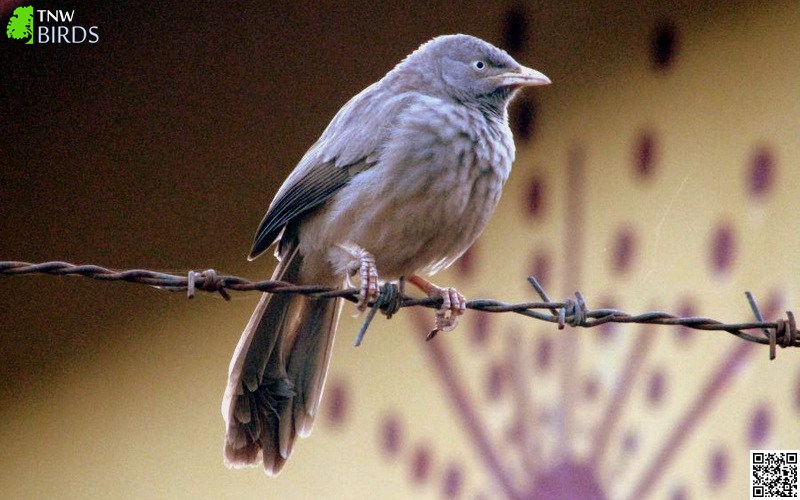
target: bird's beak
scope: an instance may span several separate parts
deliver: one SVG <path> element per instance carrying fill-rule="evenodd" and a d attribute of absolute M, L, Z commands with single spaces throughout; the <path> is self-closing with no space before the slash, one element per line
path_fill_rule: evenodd
<path fill-rule="evenodd" d="M 551 84 L 551 80 L 544 74 L 536 70 L 521 65 L 518 69 L 500 74 L 493 77 L 500 86 L 520 87 L 529 86 L 541 86 Z"/>

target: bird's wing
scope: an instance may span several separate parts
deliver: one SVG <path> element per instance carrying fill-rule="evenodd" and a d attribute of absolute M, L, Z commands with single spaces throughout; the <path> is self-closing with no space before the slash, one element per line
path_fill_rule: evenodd
<path fill-rule="evenodd" d="M 369 87 L 353 98 L 338 112 L 319 139 L 304 156 L 280 188 L 258 228 L 249 258 L 253 259 L 265 251 L 278 237 L 284 226 L 297 217 L 320 205 L 350 181 L 354 176 L 376 164 L 382 145 L 389 134 L 393 123 L 400 112 L 415 96 L 411 94 L 397 94 L 387 97 L 379 82 Z"/>

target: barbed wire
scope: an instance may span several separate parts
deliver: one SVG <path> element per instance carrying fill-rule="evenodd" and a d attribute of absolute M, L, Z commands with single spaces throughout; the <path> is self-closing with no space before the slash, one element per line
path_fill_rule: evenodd
<path fill-rule="evenodd" d="M 765 321 L 751 292 L 744 292 L 755 318 L 755 322 L 727 323 L 705 317 L 682 317 L 659 311 L 631 314 L 612 308 L 589 309 L 583 295 L 579 292 L 563 301 L 551 301 L 534 276 L 527 279 L 541 300 L 532 302 L 508 303 L 490 299 L 469 300 L 466 304 L 467 309 L 492 313 L 511 312 L 539 320 L 557 324 L 560 330 L 566 326 L 590 328 L 609 323 L 629 323 L 678 326 L 705 331 L 723 331 L 750 342 L 769 345 L 770 359 L 775 359 L 777 347 L 800 347 L 800 340 L 794 314 L 788 310 L 785 317 L 772 321 Z M 103 281 L 120 281 L 143 284 L 169 291 L 185 291 L 190 299 L 199 291 L 220 294 L 226 301 L 230 299 L 229 291 L 243 292 L 258 291 L 273 293 L 295 293 L 321 298 L 341 298 L 353 302 L 358 302 L 359 288 L 340 288 L 312 285 L 295 285 L 284 281 L 270 280 L 255 281 L 235 276 L 220 275 L 212 269 L 199 272 L 189 271 L 185 276 L 140 269 L 115 270 L 95 265 L 78 265 L 57 261 L 38 263 L 11 261 L 0 261 L 0 275 L 14 276 L 36 274 L 44 274 L 61 276 L 76 275 Z M 390 317 L 402 308 L 417 306 L 432 308 L 441 307 L 442 299 L 433 297 L 417 298 L 405 295 L 402 279 L 399 284 L 387 283 L 382 286 L 378 299 L 369 304 L 370 309 L 356 337 L 355 345 L 360 345 L 368 327 L 378 310 Z M 427 336 L 428 341 L 439 332 L 435 329 Z"/>

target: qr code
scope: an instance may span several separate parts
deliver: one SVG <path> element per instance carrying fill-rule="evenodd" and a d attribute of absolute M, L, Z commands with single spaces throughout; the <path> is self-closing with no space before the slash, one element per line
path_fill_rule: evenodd
<path fill-rule="evenodd" d="M 777 451 L 751 450 L 751 499 L 767 499 L 798 498 L 798 451 Z"/>

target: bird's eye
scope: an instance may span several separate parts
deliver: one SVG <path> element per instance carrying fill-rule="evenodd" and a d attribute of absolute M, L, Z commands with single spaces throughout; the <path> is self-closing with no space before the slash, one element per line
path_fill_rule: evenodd
<path fill-rule="evenodd" d="M 483 61 L 479 60 L 478 60 L 474 62 L 473 65 L 477 70 L 481 70 L 485 69 L 486 65 Z"/>

